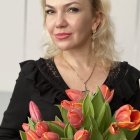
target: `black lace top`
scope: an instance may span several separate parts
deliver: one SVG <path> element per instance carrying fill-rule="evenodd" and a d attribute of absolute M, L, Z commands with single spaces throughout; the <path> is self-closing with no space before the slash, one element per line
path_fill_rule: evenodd
<path fill-rule="evenodd" d="M 29 101 L 32 100 L 38 105 L 41 111 L 44 120 L 53 120 L 56 115 L 61 118 L 60 112 L 59 111 L 55 104 L 59 104 L 64 99 L 70 100 L 65 93 L 65 89 L 69 88 L 61 76 L 52 59 L 46 59 L 41 58 L 37 61 L 31 60 L 20 63 L 21 71 L 17 80 L 9 105 L 7 109 L 4 113 L 4 117 L 2 123 L 0 127 L 0 140 L 19 140 L 19 130 L 22 130 L 21 126 L 23 122 L 27 122 L 27 116 L 29 116 L 28 105 Z M 110 89 L 114 89 L 115 93 L 114 97 L 110 104 L 112 113 L 121 106 L 125 104 L 131 104 L 135 108 L 140 110 L 140 86 L 139 88 L 140 71 L 131 66 L 126 62 L 120 62 L 114 69 L 110 70 L 109 74 L 107 78 L 104 83 L 110 87 Z M 140 140 L 140 134 L 138 134 L 136 140 Z"/>

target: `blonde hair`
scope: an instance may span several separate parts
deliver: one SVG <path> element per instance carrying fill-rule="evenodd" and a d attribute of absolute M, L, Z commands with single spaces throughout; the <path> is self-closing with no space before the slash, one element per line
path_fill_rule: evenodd
<path fill-rule="evenodd" d="M 110 5 L 110 1 L 108 0 L 90 0 L 92 8 L 93 13 L 97 12 L 95 11 L 100 11 L 102 14 L 102 21 L 98 28 L 97 29 L 96 33 L 94 35 L 94 42 L 93 40 L 94 46 L 93 44 L 94 60 L 95 58 L 97 62 L 103 66 L 105 67 L 103 68 L 109 69 L 112 64 L 118 57 L 117 58 L 117 53 L 115 49 L 114 44 L 115 44 L 114 37 L 113 33 L 114 33 L 112 22 L 110 18 L 110 10 L 111 6 Z M 47 48 L 45 49 L 44 58 L 49 58 L 54 56 L 60 53 L 61 52 L 53 43 L 50 38 L 49 36 L 47 39 L 44 40 L 50 39 L 44 44 L 45 48 L 47 45 Z M 45 22 L 45 0 L 42 0 L 42 4 L 44 16 L 44 24 Z"/>

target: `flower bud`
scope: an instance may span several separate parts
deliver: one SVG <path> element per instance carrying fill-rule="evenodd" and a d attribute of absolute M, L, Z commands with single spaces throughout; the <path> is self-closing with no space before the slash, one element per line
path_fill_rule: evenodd
<path fill-rule="evenodd" d="M 72 109 L 68 111 L 67 115 L 69 123 L 76 128 L 78 128 L 82 125 L 84 118 L 82 112 L 82 110 L 78 109 Z"/>
<path fill-rule="evenodd" d="M 41 136 L 47 140 L 60 140 L 60 138 L 58 134 L 53 132 L 46 132 Z"/>
<path fill-rule="evenodd" d="M 38 140 L 39 138 L 35 132 L 31 130 L 28 131 L 24 133 L 26 133 L 26 139 L 29 140 Z"/>
<path fill-rule="evenodd" d="M 63 100 L 61 103 L 61 107 L 62 107 L 67 110 L 74 109 L 72 108 L 82 109 L 82 104 L 74 101 Z"/>
<path fill-rule="evenodd" d="M 117 123 L 113 122 L 115 123 L 111 123 L 111 125 L 109 127 L 109 132 L 112 134 L 117 134 L 121 131 L 119 131 L 119 127 L 118 127 Z"/>
<path fill-rule="evenodd" d="M 66 92 L 66 93 L 69 98 L 73 101 L 79 101 L 83 99 L 84 99 L 85 95 L 82 91 L 72 89 L 68 89 L 64 91 Z"/>
<path fill-rule="evenodd" d="M 42 120 L 42 117 L 39 109 L 37 105 L 32 101 L 30 101 L 29 106 L 29 110 L 31 117 L 32 121 L 33 121 L 37 122 Z"/>
<path fill-rule="evenodd" d="M 74 140 L 89 140 L 90 139 L 90 135 L 89 131 L 85 130 L 79 130 L 75 133 L 74 138 Z"/>
<path fill-rule="evenodd" d="M 35 131 L 37 135 L 41 137 L 43 133 L 48 131 L 48 126 L 46 122 L 44 121 L 40 121 L 42 122 L 37 122 L 36 126 L 35 127 Z"/>
<path fill-rule="evenodd" d="M 100 89 L 101 89 L 102 94 L 104 98 L 107 102 L 111 102 L 112 99 L 114 95 L 114 90 L 110 91 L 111 90 L 107 87 L 109 86 L 107 86 L 104 84 L 103 84 Z"/>
<path fill-rule="evenodd" d="M 28 124 L 27 123 L 23 123 L 22 126 L 22 127 L 25 132 L 29 130 L 30 128 Z"/>

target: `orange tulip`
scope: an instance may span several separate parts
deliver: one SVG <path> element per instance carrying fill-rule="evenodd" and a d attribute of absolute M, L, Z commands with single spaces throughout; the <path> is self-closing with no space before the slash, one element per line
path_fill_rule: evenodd
<path fill-rule="evenodd" d="M 106 101 L 109 102 L 112 100 L 114 94 L 114 90 L 110 91 L 111 90 L 107 87 L 109 86 L 106 86 L 104 83 L 100 88 L 103 96 Z"/>
<path fill-rule="evenodd" d="M 79 101 L 83 99 L 84 99 L 85 95 L 82 91 L 72 89 L 68 89 L 64 91 L 66 92 L 66 93 L 69 98 L 73 101 Z"/>
<path fill-rule="evenodd" d="M 45 132 L 42 136 L 43 139 L 44 137 L 44 140 L 59 140 L 60 138 L 58 134 L 53 132 Z"/>
<path fill-rule="evenodd" d="M 69 110 L 73 108 L 82 109 L 82 104 L 80 103 L 78 103 L 74 101 L 63 100 L 61 103 L 61 107 L 62 107 L 67 110 Z"/>
<path fill-rule="evenodd" d="M 69 123 L 76 128 L 78 128 L 82 125 L 84 118 L 83 113 L 82 115 L 82 110 L 78 109 L 72 109 L 68 111 L 67 115 Z"/>
<path fill-rule="evenodd" d="M 132 131 L 136 130 L 140 128 L 140 111 L 133 109 L 133 107 L 131 105 L 127 104 L 128 105 L 124 105 L 118 109 L 115 113 L 115 116 L 116 122 L 112 123 L 109 129 L 110 132 L 115 134 L 116 133 L 118 132 L 119 127 L 122 128 L 126 128 L 131 131 Z"/>
<path fill-rule="evenodd" d="M 27 140 L 38 140 L 39 138 L 35 132 L 31 130 L 30 130 L 26 132 L 25 131 Z"/>
<path fill-rule="evenodd" d="M 47 123 L 44 121 L 40 121 L 42 122 L 37 122 L 36 126 L 35 127 L 35 131 L 37 135 L 41 137 L 43 133 L 48 131 L 49 128 L 48 127 Z"/>
<path fill-rule="evenodd" d="M 89 140 L 90 139 L 90 135 L 89 131 L 85 130 L 79 130 L 75 133 L 74 138 L 74 140 Z"/>
<path fill-rule="evenodd" d="M 111 124 L 109 127 L 109 132 L 112 134 L 118 134 L 119 132 L 119 128 L 116 122 L 112 123 Z"/>
<path fill-rule="evenodd" d="M 140 128 L 140 111 L 133 109 L 134 108 L 130 105 L 125 105 L 121 107 L 116 111 L 115 116 L 115 118 L 117 122 L 117 125 L 122 128 L 126 128 L 132 131 L 137 129 Z"/>
<path fill-rule="evenodd" d="M 31 117 L 32 121 L 39 122 L 37 121 L 42 121 L 42 117 L 39 109 L 37 105 L 32 101 L 30 101 L 29 106 L 29 110 Z"/>

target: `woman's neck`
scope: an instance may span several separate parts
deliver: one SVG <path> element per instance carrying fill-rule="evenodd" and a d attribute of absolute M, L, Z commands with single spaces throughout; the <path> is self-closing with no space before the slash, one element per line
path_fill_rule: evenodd
<path fill-rule="evenodd" d="M 64 59 L 68 61 L 72 66 L 73 64 L 73 67 L 77 68 L 81 67 L 82 68 L 86 68 L 91 66 L 91 63 L 93 63 L 93 57 L 92 48 L 88 49 L 90 48 L 86 48 L 85 50 L 80 49 L 76 50 L 72 50 L 64 51 L 62 53 L 62 59 Z"/>

